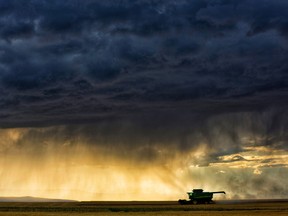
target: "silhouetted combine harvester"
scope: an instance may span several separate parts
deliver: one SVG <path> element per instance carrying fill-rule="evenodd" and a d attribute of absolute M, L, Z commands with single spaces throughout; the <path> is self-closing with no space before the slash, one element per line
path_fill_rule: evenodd
<path fill-rule="evenodd" d="M 207 203 L 215 203 L 212 201 L 213 195 L 214 194 L 220 193 L 227 194 L 223 191 L 211 192 L 203 192 L 203 189 L 193 189 L 192 192 L 187 192 L 188 196 L 189 196 L 189 200 L 181 199 L 178 200 L 179 204 L 192 204 Z"/>

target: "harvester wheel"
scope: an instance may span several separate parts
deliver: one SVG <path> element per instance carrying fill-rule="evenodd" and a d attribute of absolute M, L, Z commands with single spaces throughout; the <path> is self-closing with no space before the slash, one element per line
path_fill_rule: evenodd
<path fill-rule="evenodd" d="M 183 199 L 179 199 L 178 202 L 179 204 L 183 205 L 187 203 L 187 201 Z"/>

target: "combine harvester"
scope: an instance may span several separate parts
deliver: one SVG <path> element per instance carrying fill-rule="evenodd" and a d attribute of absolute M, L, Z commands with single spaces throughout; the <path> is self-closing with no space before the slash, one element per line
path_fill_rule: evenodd
<path fill-rule="evenodd" d="M 192 192 L 187 192 L 188 196 L 189 196 L 189 200 L 181 199 L 178 200 L 179 204 L 183 205 L 186 204 L 195 204 L 204 203 L 206 204 L 211 203 L 215 203 L 212 201 L 213 195 L 214 194 L 220 193 L 227 194 L 223 191 L 213 192 L 203 192 L 203 189 L 193 189 Z"/>

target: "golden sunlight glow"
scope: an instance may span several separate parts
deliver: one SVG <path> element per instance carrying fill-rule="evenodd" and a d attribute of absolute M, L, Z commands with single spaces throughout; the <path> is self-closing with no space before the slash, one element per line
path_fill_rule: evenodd
<path fill-rule="evenodd" d="M 80 142 L 72 144 L 68 142 L 60 143 L 51 143 L 48 141 L 41 143 L 32 144 L 28 143 L 20 144 L 16 142 L 30 130 L 27 129 L 13 129 L 9 130 L 0 130 L 1 139 L 0 144 L 0 192 L 1 196 L 30 196 L 82 200 L 164 200 L 175 199 L 185 191 L 182 185 L 178 183 L 173 169 L 168 169 L 164 163 L 159 165 L 145 166 L 130 163 L 126 161 L 122 161 L 102 146 L 89 146 Z"/>
<path fill-rule="evenodd" d="M 129 155 L 125 158 L 117 156 L 118 152 L 109 147 L 97 144 L 91 145 L 86 144 L 84 139 L 79 139 L 72 141 L 60 139 L 45 139 L 40 143 L 34 141 L 33 134 L 29 133 L 29 129 L 9 129 L 0 131 L 0 196 L 27 196 L 81 200 L 177 200 L 181 198 L 186 198 L 186 192 L 194 188 L 203 188 L 207 191 L 224 190 L 228 193 L 220 198 L 241 198 L 250 197 L 254 193 L 258 193 L 252 184 L 249 193 L 241 190 L 241 184 L 247 186 L 251 180 L 251 173 L 255 176 L 255 180 L 259 181 L 258 177 L 269 174 L 271 168 L 279 166 L 288 168 L 288 152 L 284 150 L 277 150 L 262 146 L 256 147 L 245 147 L 244 151 L 234 154 L 221 156 L 218 161 L 207 162 L 207 156 L 210 149 L 206 144 L 202 144 L 190 151 L 180 152 L 176 148 L 168 151 L 160 145 L 151 147 L 160 155 L 158 160 L 141 162 L 142 155 L 134 158 Z M 169 152 L 169 157 L 161 157 L 161 155 Z M 146 147 L 141 147 L 142 152 L 147 151 Z M 271 174 L 267 181 L 273 181 Z M 285 177 L 279 170 L 278 175 Z M 268 186 L 273 184 L 266 182 Z M 42 128 L 36 130 L 47 130 Z"/>

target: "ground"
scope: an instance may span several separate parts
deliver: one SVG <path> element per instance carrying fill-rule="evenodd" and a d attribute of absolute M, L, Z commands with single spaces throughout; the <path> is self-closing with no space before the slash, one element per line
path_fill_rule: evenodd
<path fill-rule="evenodd" d="M 75 216 L 81 215 L 86 216 L 98 215 L 105 216 L 123 215 L 134 216 L 142 216 L 150 215 L 148 216 L 161 215 L 166 216 L 179 215 L 184 216 L 189 215 L 206 216 L 210 215 L 217 216 L 224 216 L 229 215 L 242 216 L 267 215 L 271 216 L 275 215 L 280 216 L 288 216 L 288 200 L 251 200 L 247 201 L 218 201 L 214 204 L 190 205 L 180 205 L 176 202 L 81 202 L 59 203 L 0 203 L 0 216 L 55 216 L 66 216 L 70 215 Z"/>

